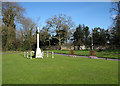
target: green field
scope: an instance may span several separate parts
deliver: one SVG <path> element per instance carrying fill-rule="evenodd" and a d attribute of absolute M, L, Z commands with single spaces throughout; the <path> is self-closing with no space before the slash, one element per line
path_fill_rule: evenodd
<path fill-rule="evenodd" d="M 120 54 L 119 50 L 105 50 L 101 52 L 98 52 L 98 50 L 95 50 L 95 55 L 98 57 L 113 58 L 118 59 L 118 57 Z M 75 54 L 77 55 L 86 56 L 90 56 L 90 50 L 75 50 Z M 54 51 L 56 53 L 62 53 L 67 54 L 71 54 L 70 50 L 47 50 L 51 52 L 52 51 Z"/>
<path fill-rule="evenodd" d="M 28 59 L 23 57 L 23 53 L 19 53 L 15 54 L 3 54 L 2 57 L 2 84 L 117 84 L 118 82 L 118 63 L 117 61 L 107 60 L 97 59 L 93 59 L 78 57 L 71 57 L 59 55 L 55 55 L 55 57 L 56 58 L 52 59 L 50 53 L 48 58 L 47 59 L 46 54 L 43 59 Z"/>

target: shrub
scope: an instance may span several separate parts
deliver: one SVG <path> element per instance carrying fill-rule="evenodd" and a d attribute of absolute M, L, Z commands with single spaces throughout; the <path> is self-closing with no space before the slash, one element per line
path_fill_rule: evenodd
<path fill-rule="evenodd" d="M 74 55 L 74 50 L 71 50 L 71 55 Z"/>
<path fill-rule="evenodd" d="M 95 55 L 95 50 L 90 50 L 90 55 L 96 56 Z"/>

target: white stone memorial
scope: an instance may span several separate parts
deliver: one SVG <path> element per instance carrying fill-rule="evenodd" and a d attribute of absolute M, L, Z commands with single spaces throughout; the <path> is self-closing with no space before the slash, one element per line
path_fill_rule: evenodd
<path fill-rule="evenodd" d="M 54 58 L 54 52 L 52 50 L 52 58 Z"/>
<path fill-rule="evenodd" d="M 42 56 L 44 56 L 44 50 L 42 53 Z"/>
<path fill-rule="evenodd" d="M 32 59 L 32 52 L 30 52 L 30 59 Z"/>
<path fill-rule="evenodd" d="M 24 52 L 24 58 L 26 53 L 27 52 Z"/>
<path fill-rule="evenodd" d="M 36 51 L 35 58 L 43 58 L 41 51 L 39 47 L 39 27 L 37 27 L 37 47 Z"/>
<path fill-rule="evenodd" d="M 47 58 L 48 56 L 48 50 L 47 52 Z"/>
<path fill-rule="evenodd" d="M 27 53 L 27 59 L 28 57 L 28 51 Z"/>

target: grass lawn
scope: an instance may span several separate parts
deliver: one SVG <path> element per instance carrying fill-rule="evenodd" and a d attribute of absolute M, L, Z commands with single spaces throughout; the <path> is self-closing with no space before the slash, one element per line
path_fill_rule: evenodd
<path fill-rule="evenodd" d="M 95 49 L 95 54 L 97 57 L 101 57 L 112 58 L 118 59 L 118 57 L 120 54 L 119 50 L 105 50 L 101 52 L 99 52 L 96 50 Z M 90 56 L 90 50 L 75 50 L 75 54 L 78 55 L 86 56 Z M 62 53 L 67 54 L 71 54 L 70 50 L 47 50 L 50 51 L 54 51 L 56 53 Z"/>
<path fill-rule="evenodd" d="M 18 53 L 16 54 L 6 54 L 2 55 L 2 84 L 117 84 L 118 82 L 118 62 L 116 61 L 107 60 L 97 59 L 93 59 L 78 57 L 71 57 L 59 55 L 55 55 L 55 57 L 53 60 L 50 56 L 50 53 L 48 59 L 46 56 L 42 59 L 28 59 L 23 57 L 23 53 Z"/>

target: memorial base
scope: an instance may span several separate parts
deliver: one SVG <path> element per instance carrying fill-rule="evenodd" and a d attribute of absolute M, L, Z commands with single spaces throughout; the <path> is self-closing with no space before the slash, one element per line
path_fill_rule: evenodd
<path fill-rule="evenodd" d="M 38 48 L 37 47 L 36 52 L 35 58 L 43 58 L 40 48 Z"/>

